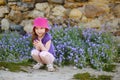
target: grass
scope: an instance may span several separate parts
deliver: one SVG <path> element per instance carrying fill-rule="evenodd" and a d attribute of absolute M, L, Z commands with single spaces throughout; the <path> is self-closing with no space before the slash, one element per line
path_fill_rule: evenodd
<path fill-rule="evenodd" d="M 105 68 L 104 66 L 103 71 L 110 72 L 115 72 L 116 66 L 115 64 L 111 64 L 109 65 L 105 65 Z"/>
<path fill-rule="evenodd" d="M 112 80 L 112 76 L 104 75 L 99 75 L 97 78 L 95 75 L 91 76 L 90 74 L 86 72 L 87 73 L 80 73 L 76 74 L 73 76 L 75 80 Z"/>
<path fill-rule="evenodd" d="M 0 62 L 0 69 L 2 69 L 6 70 L 7 69 L 12 72 L 17 72 L 21 71 L 28 72 L 25 70 L 21 68 L 23 67 L 30 67 L 32 63 L 30 62 L 22 62 L 18 63 L 8 62 Z"/>
<path fill-rule="evenodd" d="M 114 61 L 117 63 L 120 63 L 120 47 L 119 45 L 117 49 L 118 53 L 117 56 Z M 120 44 L 120 43 L 119 42 L 119 44 Z"/>
<path fill-rule="evenodd" d="M 78 79 L 85 80 L 90 80 L 90 74 L 88 73 L 79 73 L 74 75 L 74 79 Z"/>
<path fill-rule="evenodd" d="M 98 80 L 112 80 L 112 76 L 103 75 L 99 75 L 98 78 Z"/>

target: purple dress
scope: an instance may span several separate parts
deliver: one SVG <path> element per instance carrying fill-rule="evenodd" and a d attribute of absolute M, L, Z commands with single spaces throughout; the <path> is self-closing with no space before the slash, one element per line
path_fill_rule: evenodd
<path fill-rule="evenodd" d="M 46 33 L 42 39 L 42 43 L 45 45 L 48 41 L 52 39 L 52 36 L 48 33 Z M 54 56 L 55 56 L 54 46 L 52 42 L 51 41 L 50 48 L 48 51 L 49 52 Z"/>

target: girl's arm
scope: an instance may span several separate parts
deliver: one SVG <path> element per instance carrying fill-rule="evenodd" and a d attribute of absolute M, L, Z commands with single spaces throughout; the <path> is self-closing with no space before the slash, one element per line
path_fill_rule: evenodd
<path fill-rule="evenodd" d="M 51 41 L 50 39 L 45 45 L 46 46 L 42 45 L 41 48 L 41 50 L 44 51 L 48 51 L 50 49 Z"/>
<path fill-rule="evenodd" d="M 36 49 L 40 51 L 41 51 L 41 47 L 39 46 L 37 41 L 34 41 L 33 44 Z"/>
<path fill-rule="evenodd" d="M 50 40 L 47 42 L 46 43 L 44 46 L 42 42 L 37 40 L 38 41 L 35 41 L 37 47 L 42 51 L 48 51 L 50 47 L 51 43 L 51 40 Z"/>

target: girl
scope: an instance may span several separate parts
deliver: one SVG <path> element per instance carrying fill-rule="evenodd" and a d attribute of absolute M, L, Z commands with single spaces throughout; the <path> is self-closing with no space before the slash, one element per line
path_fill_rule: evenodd
<path fill-rule="evenodd" d="M 33 59 L 38 63 L 32 67 L 35 69 L 39 69 L 40 68 L 45 64 L 47 65 L 48 71 L 55 71 L 54 67 L 53 66 L 54 58 L 55 60 L 54 53 L 54 49 L 53 45 L 51 41 L 51 35 L 50 37 L 49 33 L 47 33 L 49 30 L 48 24 L 48 20 L 46 18 L 42 18 L 41 17 L 34 19 L 33 23 L 34 27 L 33 26 L 32 40 L 33 44 L 35 48 L 35 50 L 34 48 L 31 52 L 31 57 L 32 55 Z"/>

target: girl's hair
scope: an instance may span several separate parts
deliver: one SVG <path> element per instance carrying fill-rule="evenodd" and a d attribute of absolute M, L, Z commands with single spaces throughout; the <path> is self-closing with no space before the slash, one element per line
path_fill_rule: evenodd
<path fill-rule="evenodd" d="M 32 41 L 37 38 L 38 35 L 36 34 L 35 29 L 38 28 L 45 28 L 46 31 L 44 32 L 48 32 L 49 31 L 48 20 L 47 19 L 42 17 L 37 17 L 39 18 L 35 18 L 33 21 L 33 28 L 32 37 Z"/>
<path fill-rule="evenodd" d="M 34 26 L 32 33 L 32 42 L 36 39 L 38 35 L 37 35 L 35 31 L 35 27 Z"/>
<path fill-rule="evenodd" d="M 32 43 L 38 36 L 35 31 L 36 27 L 33 27 L 32 36 Z M 48 29 L 45 28 L 45 33 L 48 32 Z"/>

